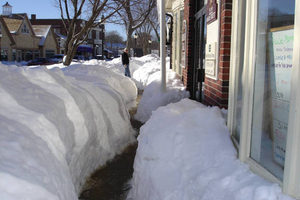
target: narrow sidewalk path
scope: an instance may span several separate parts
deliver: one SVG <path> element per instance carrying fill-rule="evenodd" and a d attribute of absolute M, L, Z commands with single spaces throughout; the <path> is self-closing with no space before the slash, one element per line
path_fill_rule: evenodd
<path fill-rule="evenodd" d="M 87 180 L 79 197 L 80 200 L 124 200 L 130 187 L 127 182 L 132 178 L 134 157 L 135 157 L 137 146 L 137 141 L 135 144 L 131 145 L 125 149 L 123 153 L 115 157 L 112 161 L 108 162 L 106 166 L 103 167 L 97 171 Z M 139 130 L 142 125 L 139 121 L 134 120 L 133 117 L 136 114 L 138 105 L 137 107 L 129 111 L 131 118 L 131 123 L 133 127 L 139 134 Z M 139 92 L 137 99 L 137 105 L 142 97 L 142 92 Z"/>

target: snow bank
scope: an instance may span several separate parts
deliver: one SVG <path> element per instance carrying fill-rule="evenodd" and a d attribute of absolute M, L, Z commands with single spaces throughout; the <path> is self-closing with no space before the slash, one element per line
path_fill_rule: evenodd
<path fill-rule="evenodd" d="M 164 199 L 179 199 L 186 200 L 197 199 L 214 200 L 219 199 L 254 200 L 288 200 L 293 198 L 282 194 L 281 189 L 278 185 L 267 181 L 261 177 L 252 173 L 249 169 L 247 165 L 238 160 L 236 150 L 233 146 L 231 139 L 220 109 L 216 107 L 207 107 L 194 101 L 187 99 L 180 100 L 180 102 L 161 107 L 154 111 L 151 117 L 141 129 L 138 139 L 139 143 L 134 163 L 134 172 L 132 182 L 132 188 L 127 199 L 141 199 L 145 200 Z"/>
<path fill-rule="evenodd" d="M 44 67 L 32 68 L 0 64 L 0 179 L 0 199 L 77 199 L 82 184 L 89 175 L 98 167 L 105 164 L 107 160 L 111 159 L 125 147 L 135 140 L 127 109 L 135 105 L 136 93 L 136 88 L 133 82 L 129 79 L 113 72 L 107 68 L 91 64 L 73 64 L 69 67 L 48 69 Z"/>
<path fill-rule="evenodd" d="M 166 61 L 166 92 L 162 93 L 160 79 L 161 81 L 161 69 L 160 58 L 154 54 L 138 57 L 140 58 L 134 57 L 130 58 L 130 68 L 132 76 L 132 80 L 136 85 L 139 90 L 145 90 L 141 99 L 138 106 L 137 114 L 133 117 L 137 120 L 144 123 L 148 120 L 154 110 L 155 110 L 161 106 L 164 106 L 170 103 L 174 103 L 179 101 L 184 98 L 189 98 L 189 92 L 185 88 L 181 80 L 180 81 L 180 76 L 170 69 L 169 70 L 170 63 L 170 59 L 171 58 L 167 57 Z M 124 69 L 121 63 L 121 57 L 105 63 L 107 64 L 104 66 L 113 71 L 124 76 Z"/>

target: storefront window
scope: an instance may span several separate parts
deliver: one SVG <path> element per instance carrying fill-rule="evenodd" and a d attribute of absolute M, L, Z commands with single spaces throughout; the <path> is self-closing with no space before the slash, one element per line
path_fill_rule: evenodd
<path fill-rule="evenodd" d="M 46 55 L 45 57 L 49 58 L 53 56 L 55 53 L 55 51 L 53 50 L 47 50 L 45 51 Z"/>
<path fill-rule="evenodd" d="M 277 1 L 279 0 L 258 0 L 258 18 L 257 25 L 256 58 L 254 86 L 251 145 L 250 157 L 282 181 L 283 175 L 285 156 L 290 98 L 291 77 L 293 56 L 294 28 L 294 20 L 295 0 Z"/>
<path fill-rule="evenodd" d="M 40 56 L 39 51 L 40 50 L 35 50 L 34 53 L 34 58 L 36 58 L 40 57 L 39 54 Z"/>

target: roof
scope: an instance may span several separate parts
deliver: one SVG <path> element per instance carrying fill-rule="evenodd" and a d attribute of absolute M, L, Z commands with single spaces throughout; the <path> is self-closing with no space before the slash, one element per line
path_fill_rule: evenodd
<path fill-rule="evenodd" d="M 34 31 L 37 36 L 47 36 L 48 33 L 51 27 L 51 25 L 32 25 L 32 27 Z"/>
<path fill-rule="evenodd" d="M 6 18 L 5 17 L 3 18 L 8 28 L 11 33 L 17 32 L 23 21 L 23 19 L 21 20 L 22 19 L 18 19 Z"/>
<path fill-rule="evenodd" d="M 13 7 L 10 5 L 8 4 L 10 3 L 6 2 L 6 4 L 2 6 L 8 6 Z"/>
<path fill-rule="evenodd" d="M 2 26 L 2 31 L 4 31 L 7 35 L 12 45 L 16 44 L 15 43 L 15 42 L 7 26 L 7 25 L 4 20 L 3 16 L 0 15 L 0 22 Z"/>
<path fill-rule="evenodd" d="M 8 16 L 3 16 L 4 18 L 19 19 L 23 20 L 27 15 L 26 13 L 14 13 L 16 14 L 11 14 Z"/>
<path fill-rule="evenodd" d="M 110 46 L 117 48 L 124 48 L 127 46 L 125 44 L 119 43 L 112 43 L 112 46 L 111 43 L 107 42 L 106 41 L 106 46 L 108 47 L 112 47 Z"/>
<path fill-rule="evenodd" d="M 67 37 L 59 33 L 54 33 L 62 39 L 66 39 Z"/>
<path fill-rule="evenodd" d="M 104 49 L 104 51 L 107 51 L 109 53 L 113 53 L 113 52 L 107 49 Z"/>
<path fill-rule="evenodd" d="M 41 39 L 39 45 L 43 45 L 46 39 L 48 33 L 49 33 L 51 26 L 52 25 L 32 25 L 32 27 L 36 35 L 36 36 L 41 37 Z"/>

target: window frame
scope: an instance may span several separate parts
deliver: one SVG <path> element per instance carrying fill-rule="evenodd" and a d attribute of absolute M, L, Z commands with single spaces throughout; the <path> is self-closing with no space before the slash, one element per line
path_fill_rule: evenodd
<path fill-rule="evenodd" d="M 230 82 L 229 91 L 231 91 L 229 95 L 228 123 L 228 127 L 233 135 L 233 127 L 235 111 L 236 99 L 238 88 L 238 83 L 237 78 L 239 67 L 239 56 L 241 52 L 237 46 L 242 43 L 244 44 L 243 79 L 243 85 L 248 87 L 243 87 L 242 104 L 241 131 L 239 144 L 232 134 L 232 139 L 239 152 L 238 156 L 240 160 L 248 164 L 251 170 L 257 174 L 272 182 L 278 183 L 283 188 L 283 192 L 297 198 L 300 198 L 300 168 L 300 156 L 296 153 L 300 152 L 300 124 L 298 123 L 300 120 L 300 102 L 300 87 L 300 71 L 298 66 L 300 66 L 300 46 L 295 44 L 300 44 L 300 13 L 296 11 L 300 9 L 300 0 L 295 0 L 295 11 L 293 60 L 292 78 L 291 79 L 292 83 L 291 87 L 290 106 L 287 139 L 285 162 L 283 176 L 283 181 L 281 181 L 268 171 L 256 162 L 250 157 L 251 139 L 251 131 L 253 112 L 255 67 L 256 61 L 257 18 L 258 6 L 258 0 L 249 1 L 243 0 L 238 1 L 233 1 L 233 6 L 231 50 Z M 245 38 L 239 36 L 243 30 L 239 30 L 239 18 L 238 14 L 245 8 Z"/>

